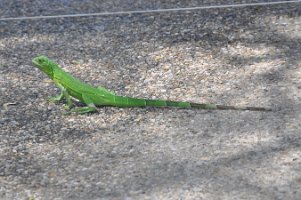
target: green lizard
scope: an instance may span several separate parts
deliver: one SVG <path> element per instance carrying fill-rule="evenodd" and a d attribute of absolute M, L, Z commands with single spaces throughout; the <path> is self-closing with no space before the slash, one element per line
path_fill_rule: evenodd
<path fill-rule="evenodd" d="M 105 106 L 128 107 L 144 107 L 148 106 L 159 107 L 168 107 L 191 108 L 205 109 L 220 110 L 240 110 L 263 111 L 272 111 L 268 108 L 258 107 L 245 107 L 227 106 L 211 104 L 202 104 L 196 103 L 182 102 L 159 100 L 144 99 L 134 98 L 123 96 L 119 96 L 102 87 L 94 87 L 88 84 L 82 82 L 63 70 L 58 64 L 44 56 L 38 56 L 32 60 L 33 64 L 38 68 L 49 76 L 54 82 L 61 91 L 60 95 L 50 98 L 50 100 L 55 101 L 59 101 L 65 98 L 67 102 L 64 107 L 72 112 L 81 113 L 85 113 L 92 112 L 96 111 L 96 106 Z M 85 104 L 85 107 L 73 108 L 71 109 L 73 102 L 72 98 L 76 99 Z"/>

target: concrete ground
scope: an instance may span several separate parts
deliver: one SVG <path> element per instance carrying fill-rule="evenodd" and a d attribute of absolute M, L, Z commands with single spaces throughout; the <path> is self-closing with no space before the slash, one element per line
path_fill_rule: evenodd
<path fill-rule="evenodd" d="M 221 199 L 300 199 L 301 193 L 301 3 L 260 7 L 197 10 L 188 12 L 174 12 L 92 17 L 28 20 L 20 21 L 0 21 L 0 199 L 22 199 L 26 200 L 61 199 Z M 121 95 L 144 98 L 157 98 L 200 103 L 208 102 L 226 105 L 242 105 L 272 107 L 274 112 L 230 111 L 208 111 L 192 109 L 162 108 L 123 108 L 99 107 L 97 113 L 82 115 L 64 115 L 63 103 L 55 104 L 47 101 L 47 97 L 60 92 L 49 79 L 31 64 L 32 58 L 41 53 L 56 61 L 66 70 L 83 81 L 96 86 L 101 85 Z M 212 1 L 136 1 L 132 0 L 114 1 L 41 1 L 22 1 L 0 0 L 0 17 L 8 17 L 81 13 L 90 12 L 165 8 L 174 7 L 212 5 Z"/>

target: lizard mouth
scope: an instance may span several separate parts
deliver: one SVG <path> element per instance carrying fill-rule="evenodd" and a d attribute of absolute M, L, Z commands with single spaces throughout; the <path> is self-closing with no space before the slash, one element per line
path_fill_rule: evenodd
<path fill-rule="evenodd" d="M 32 61 L 33 64 L 42 71 L 48 75 L 48 76 L 53 77 L 53 66 L 51 65 L 51 61 L 45 56 L 37 56 L 39 57 L 35 57 Z"/>
<path fill-rule="evenodd" d="M 32 63 L 38 66 L 39 66 L 43 63 L 43 59 L 42 56 L 39 56 L 35 58 L 32 60 Z"/>
<path fill-rule="evenodd" d="M 32 62 L 34 65 L 39 66 L 39 63 L 34 59 L 33 58 Z"/>

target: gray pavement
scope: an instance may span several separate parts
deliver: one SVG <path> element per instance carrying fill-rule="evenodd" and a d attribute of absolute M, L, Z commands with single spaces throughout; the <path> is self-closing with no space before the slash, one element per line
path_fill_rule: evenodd
<path fill-rule="evenodd" d="M 204 199 L 300 199 L 301 177 L 301 4 L 261 7 L 253 7 L 234 9 L 212 9 L 199 11 L 56 19 L 0 22 L 0 199 L 57 199 Z M 208 111 L 191 109 L 161 108 L 120 108 L 102 107 L 94 114 L 64 116 L 63 104 L 54 104 L 47 101 L 47 97 L 58 93 L 58 89 L 47 78 L 31 64 L 31 59 L 41 53 L 57 61 L 65 69 L 80 79 L 96 86 L 101 85 L 120 94 L 134 97 L 157 98 L 200 103 L 207 102 L 229 105 L 243 105 L 272 107 L 274 112 L 226 111 Z M 89 0 L 87 4 L 71 1 L 12 1 L 0 0 L 0 16 L 8 17 L 87 12 L 115 10 L 148 9 L 184 6 L 200 6 L 200 1 L 105 1 Z"/>

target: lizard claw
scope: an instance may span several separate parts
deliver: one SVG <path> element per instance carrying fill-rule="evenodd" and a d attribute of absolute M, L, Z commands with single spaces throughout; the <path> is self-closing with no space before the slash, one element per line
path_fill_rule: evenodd
<path fill-rule="evenodd" d="M 72 107 L 66 104 L 64 106 L 65 111 L 66 110 L 70 110 L 71 108 Z"/>
<path fill-rule="evenodd" d="M 70 111 L 66 112 L 64 112 L 64 115 L 67 116 L 71 115 L 72 112 Z"/>

